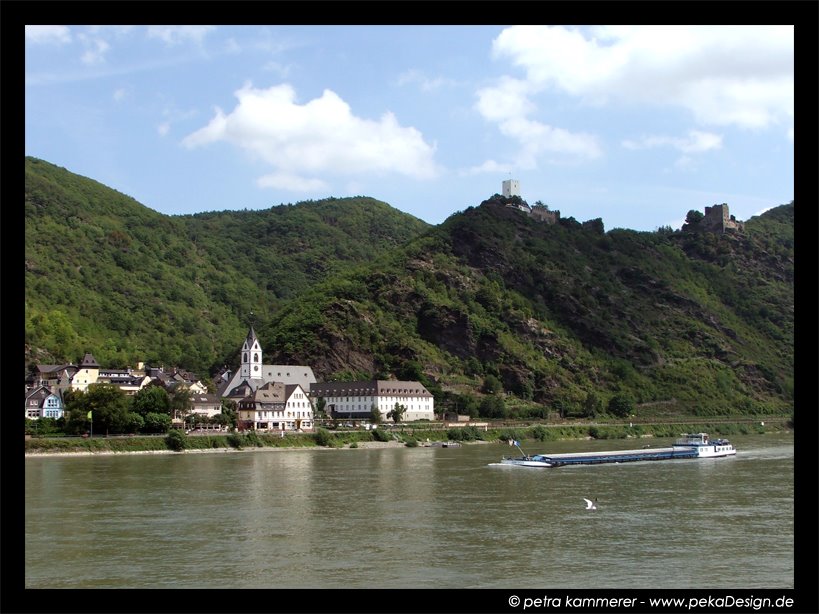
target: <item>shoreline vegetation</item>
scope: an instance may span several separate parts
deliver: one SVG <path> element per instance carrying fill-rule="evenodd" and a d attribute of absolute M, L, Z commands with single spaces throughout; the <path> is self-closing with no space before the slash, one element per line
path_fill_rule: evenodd
<path fill-rule="evenodd" d="M 207 434 L 186 434 L 180 430 L 163 436 L 138 436 L 114 437 L 96 436 L 92 438 L 56 437 L 25 438 L 25 457 L 103 456 L 129 454 L 158 454 L 225 453 L 245 451 L 329 450 L 419 447 L 452 442 L 461 444 L 505 443 L 511 440 L 526 440 L 551 441 L 581 439 L 617 439 L 675 437 L 684 432 L 707 432 L 714 436 L 727 436 L 787 431 L 794 429 L 790 418 L 767 416 L 763 419 L 727 421 L 715 420 L 682 420 L 672 423 L 609 424 L 539 424 L 520 426 L 467 426 L 437 429 L 414 425 L 404 425 L 367 431 L 363 430 L 335 431 L 319 428 L 315 433 L 275 434 L 260 434 L 256 432 Z"/>

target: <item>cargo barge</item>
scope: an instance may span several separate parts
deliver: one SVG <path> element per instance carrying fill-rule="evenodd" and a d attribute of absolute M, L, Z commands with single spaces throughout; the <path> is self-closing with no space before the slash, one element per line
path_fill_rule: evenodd
<path fill-rule="evenodd" d="M 711 440 L 706 432 L 695 434 L 685 434 L 670 447 L 611 451 L 526 455 L 511 457 L 502 457 L 500 465 L 553 468 L 566 466 L 645 461 L 705 458 L 715 458 L 736 455 L 736 449 L 728 440 L 722 439 Z M 517 442 L 512 442 L 520 449 Z"/>

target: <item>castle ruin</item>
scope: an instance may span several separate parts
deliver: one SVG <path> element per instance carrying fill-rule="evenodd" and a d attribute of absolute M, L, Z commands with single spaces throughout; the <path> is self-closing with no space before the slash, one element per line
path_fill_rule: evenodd
<path fill-rule="evenodd" d="M 736 232 L 741 232 L 745 229 L 743 222 L 737 221 L 735 216 L 729 214 L 729 209 L 728 204 L 724 203 L 705 208 L 705 212 L 704 217 L 699 221 L 699 226 L 702 231 L 724 233 L 729 231 Z"/>

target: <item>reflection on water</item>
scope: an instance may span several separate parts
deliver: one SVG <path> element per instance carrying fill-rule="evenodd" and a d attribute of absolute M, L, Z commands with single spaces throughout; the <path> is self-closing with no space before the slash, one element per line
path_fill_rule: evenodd
<path fill-rule="evenodd" d="M 39 458 L 26 459 L 26 585 L 30 587 L 417 588 L 687 588 L 785 588 L 793 586 L 793 441 L 789 433 L 732 438 L 740 451 L 735 458 L 635 463 L 543 469 L 488 466 L 509 451 L 497 444 L 442 448 L 271 451 L 194 455 Z M 529 444 L 529 453 L 632 447 L 629 441 Z M 599 510 L 586 511 L 583 498 L 598 498 Z"/>

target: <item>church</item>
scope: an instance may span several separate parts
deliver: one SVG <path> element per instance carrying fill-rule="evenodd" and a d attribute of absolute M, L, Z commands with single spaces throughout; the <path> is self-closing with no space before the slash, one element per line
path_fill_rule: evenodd
<path fill-rule="evenodd" d="M 263 353 L 261 345 L 255 330 L 251 326 L 241 349 L 241 363 L 239 368 L 233 375 L 228 371 L 222 374 L 221 380 L 218 384 L 217 394 L 221 397 L 238 401 L 256 393 L 258 389 L 268 384 L 278 382 L 287 385 L 300 385 L 303 391 L 309 392 L 310 386 L 317 381 L 310 366 L 283 365 L 263 365 Z"/>

